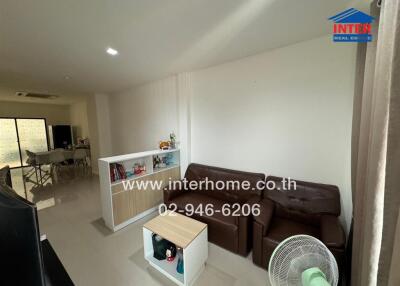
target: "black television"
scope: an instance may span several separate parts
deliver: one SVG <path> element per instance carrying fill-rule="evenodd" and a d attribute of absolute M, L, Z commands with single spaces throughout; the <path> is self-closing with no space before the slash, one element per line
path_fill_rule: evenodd
<path fill-rule="evenodd" d="M 37 211 L 35 205 L 19 196 L 11 189 L 5 186 L 0 186 L 0 248 L 1 266 L 0 285 L 24 285 L 41 286 L 45 285 L 44 270 L 44 266 L 41 248 L 40 237 L 37 216 Z"/>
<path fill-rule="evenodd" d="M 0 285 L 25 286 L 42 286 L 63 285 L 67 286 L 74 285 L 47 239 L 41 241 L 36 206 L 18 195 L 9 187 L 0 185 Z"/>
<path fill-rule="evenodd" d="M 49 127 L 50 142 L 50 146 L 53 150 L 54 149 L 60 148 L 67 149 L 68 147 L 73 145 L 73 138 L 72 129 L 70 125 L 54 125 Z"/>

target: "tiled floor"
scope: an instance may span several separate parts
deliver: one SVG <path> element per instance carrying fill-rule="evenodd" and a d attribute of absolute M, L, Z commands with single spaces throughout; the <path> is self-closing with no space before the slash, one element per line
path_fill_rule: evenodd
<path fill-rule="evenodd" d="M 166 278 L 150 267 L 143 258 L 142 224 L 157 214 L 155 213 L 115 233 L 111 233 L 103 224 L 101 219 L 100 198 L 98 177 L 85 173 L 81 170 L 66 169 L 62 173 L 59 180 L 48 184 L 44 189 L 40 187 L 35 189 L 36 202 L 44 208 L 39 211 L 39 220 L 41 232 L 46 234 L 76 285 L 80 286 L 161 285 L 175 285 Z M 245 258 L 229 252 L 213 244 L 209 244 L 209 257 L 205 269 L 194 285 L 240 286 L 268 285 L 267 272 L 253 265 L 251 257 Z M 18 187 L 18 172 L 13 172 L 13 183 Z M 31 192 L 27 190 L 28 198 Z"/>

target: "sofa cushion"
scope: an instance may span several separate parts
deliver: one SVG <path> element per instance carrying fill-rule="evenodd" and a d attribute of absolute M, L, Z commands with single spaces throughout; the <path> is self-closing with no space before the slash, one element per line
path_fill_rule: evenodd
<path fill-rule="evenodd" d="M 320 237 L 320 233 L 319 229 L 311 225 L 307 224 L 300 223 L 295 221 L 277 217 L 273 217 L 272 221 L 267 234 L 264 239 L 273 242 L 277 245 L 284 240 L 289 237 L 295 235 L 303 234 L 312 236 L 318 238 Z"/>
<path fill-rule="evenodd" d="M 209 241 L 214 243 L 234 252 L 238 252 L 239 240 L 239 236 L 238 217 L 234 216 L 225 216 L 220 212 L 215 212 L 215 210 L 221 210 L 223 205 L 226 202 L 204 195 L 190 191 L 186 191 L 186 193 L 178 196 L 171 200 L 170 203 L 175 203 L 180 210 L 185 210 L 185 206 L 188 204 L 192 204 L 195 210 L 201 203 L 204 211 L 204 209 L 207 204 L 212 204 L 214 207 L 214 213 L 212 216 L 193 214 L 191 217 L 208 225 L 208 237 Z"/>
<path fill-rule="evenodd" d="M 283 186 L 281 177 L 267 176 L 267 182 L 275 182 L 275 189 L 267 190 L 264 194 L 265 196 L 276 203 L 276 208 L 275 215 L 279 217 L 297 221 L 301 223 L 305 221 L 309 224 L 313 224 L 315 226 L 319 226 L 321 216 L 325 214 L 336 216 L 340 216 L 340 196 L 338 186 L 316 183 L 295 180 L 291 180 L 296 182 L 296 189 L 285 190 Z"/>
<path fill-rule="evenodd" d="M 311 215 L 322 214 L 330 214 L 339 217 L 341 208 L 340 205 L 340 194 L 337 186 L 318 183 L 307 182 L 298 180 L 291 180 L 296 182 L 296 189 L 288 190 L 284 190 L 282 182 L 283 177 L 267 176 L 267 182 L 275 182 L 275 190 L 266 190 L 265 195 L 270 199 L 281 205 L 284 208 Z"/>
<path fill-rule="evenodd" d="M 267 268 L 271 256 L 276 247 L 285 239 L 291 236 L 295 235 L 304 234 L 313 236 L 319 239 L 319 233 L 318 229 L 312 226 L 281 218 L 274 217 L 272 221 L 268 231 L 267 236 L 262 237 L 262 252 L 260 260 L 258 264 L 265 269 Z"/>
<path fill-rule="evenodd" d="M 231 202 L 245 203 L 251 196 L 257 195 L 261 197 L 262 191 L 263 190 L 257 189 L 264 186 L 262 185 L 257 186 L 259 181 L 265 182 L 265 175 L 261 173 L 254 173 L 241 171 L 222 168 L 192 163 L 188 167 L 184 177 L 189 181 L 195 181 L 199 182 L 207 180 L 213 182 L 230 182 L 230 184 L 225 184 L 225 188 L 220 190 L 217 187 L 211 190 L 205 191 L 203 188 L 202 193 L 224 201 Z M 241 183 L 245 181 L 249 182 L 250 188 L 245 190 L 241 189 Z"/>

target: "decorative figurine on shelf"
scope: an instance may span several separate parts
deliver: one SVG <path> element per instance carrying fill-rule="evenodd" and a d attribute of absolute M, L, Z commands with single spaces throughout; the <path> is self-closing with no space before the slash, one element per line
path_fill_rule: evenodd
<path fill-rule="evenodd" d="M 161 160 L 159 164 L 160 169 L 161 168 L 165 168 L 167 166 L 166 163 L 166 157 L 164 156 L 162 156 L 160 160 Z"/>
<path fill-rule="evenodd" d="M 172 164 L 173 162 L 173 158 L 172 154 L 166 154 L 165 156 L 161 156 L 157 155 L 153 157 L 153 168 L 164 168 Z"/>
<path fill-rule="evenodd" d="M 154 158 L 153 156 L 153 168 L 159 168 L 161 163 L 161 159 L 157 154 Z"/>
<path fill-rule="evenodd" d="M 168 262 L 172 262 L 175 259 L 177 250 L 175 245 L 171 243 L 171 245 L 167 248 L 166 253 L 167 260 Z"/>
<path fill-rule="evenodd" d="M 181 274 L 185 273 L 184 272 L 184 265 L 183 256 L 183 252 L 182 248 L 178 247 L 177 249 L 177 253 L 176 255 L 178 259 L 176 271 Z"/>
<path fill-rule="evenodd" d="M 176 149 L 176 135 L 172 132 L 170 135 L 170 149 Z"/>
<path fill-rule="evenodd" d="M 170 142 L 168 141 L 160 141 L 159 144 L 159 148 L 162 150 L 169 150 L 170 148 Z"/>
<path fill-rule="evenodd" d="M 138 163 L 136 163 L 133 167 L 133 173 L 136 175 L 140 175 L 146 172 L 146 166 L 144 165 L 142 165 Z"/>
<path fill-rule="evenodd" d="M 166 166 L 168 166 L 172 164 L 173 164 L 173 154 L 171 153 L 167 153 L 169 154 L 166 154 L 165 158 L 165 162 Z"/>

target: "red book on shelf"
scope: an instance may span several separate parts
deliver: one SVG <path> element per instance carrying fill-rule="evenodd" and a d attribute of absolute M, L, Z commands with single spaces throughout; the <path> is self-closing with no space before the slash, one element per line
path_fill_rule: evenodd
<path fill-rule="evenodd" d="M 119 164 L 117 165 L 119 173 L 119 174 L 121 178 L 122 179 L 126 179 L 126 173 L 123 165 Z"/>
<path fill-rule="evenodd" d="M 114 182 L 115 180 L 114 172 L 113 165 L 110 165 L 110 174 L 111 182 Z"/>

